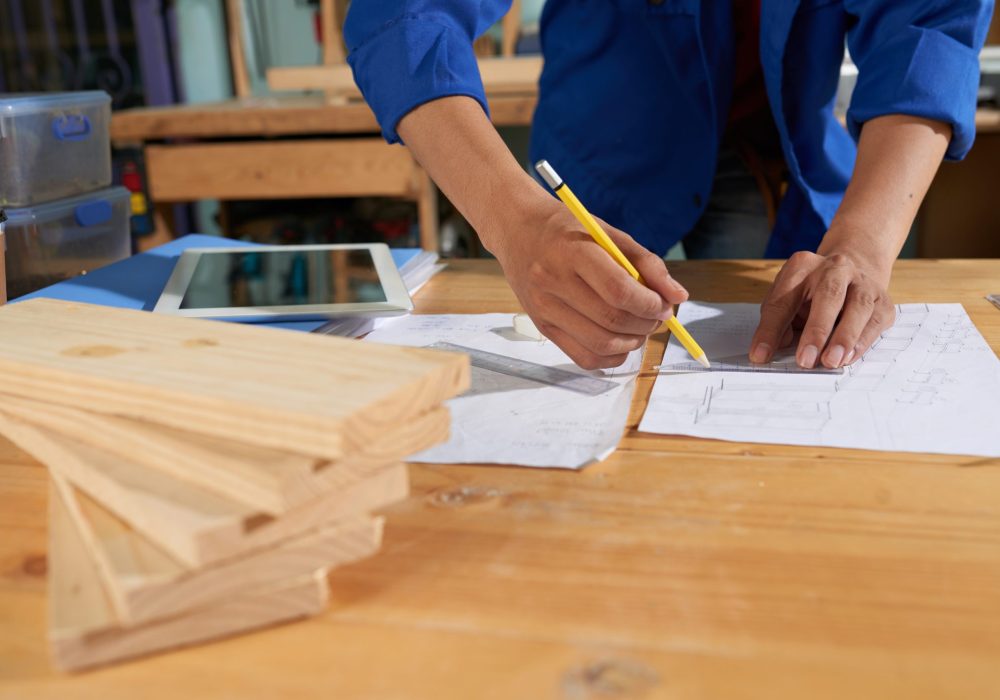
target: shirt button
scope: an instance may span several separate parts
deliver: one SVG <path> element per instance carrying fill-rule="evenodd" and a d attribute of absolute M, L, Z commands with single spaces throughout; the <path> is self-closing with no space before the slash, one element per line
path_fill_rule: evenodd
<path fill-rule="evenodd" d="M 696 194 L 693 196 L 693 200 L 694 206 L 700 208 L 702 205 L 702 198 L 700 194 Z"/>

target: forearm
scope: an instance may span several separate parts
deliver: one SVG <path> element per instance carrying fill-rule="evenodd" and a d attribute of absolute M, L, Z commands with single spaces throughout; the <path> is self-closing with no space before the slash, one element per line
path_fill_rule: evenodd
<path fill-rule="evenodd" d="M 947 124 L 907 115 L 890 115 L 870 120 L 864 125 L 859 142 L 857 159 L 853 175 L 840 207 L 818 250 L 820 254 L 842 253 L 871 267 L 887 281 L 892 265 L 903 245 L 919 207 L 942 160 L 951 136 L 951 129 Z"/>
<path fill-rule="evenodd" d="M 401 120 L 396 129 L 416 159 L 477 232 L 488 249 L 499 256 L 504 244 L 499 217 L 520 217 L 535 206 L 551 205 L 551 198 L 519 165 L 478 104 L 469 97 L 454 96 L 435 100 L 418 107 Z"/>

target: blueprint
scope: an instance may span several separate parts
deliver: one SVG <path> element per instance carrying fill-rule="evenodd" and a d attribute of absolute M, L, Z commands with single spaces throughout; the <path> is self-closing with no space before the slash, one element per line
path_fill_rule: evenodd
<path fill-rule="evenodd" d="M 513 314 L 480 314 L 472 315 L 416 315 L 383 320 L 365 341 L 424 347 L 445 342 L 612 382 L 609 390 L 594 396 L 472 366 L 472 389 L 447 403 L 453 416 L 450 441 L 407 459 L 411 462 L 450 463 L 489 463 L 541 467 L 579 468 L 610 455 L 622 437 L 642 356 L 639 350 L 631 353 L 623 366 L 606 372 L 589 372 L 579 369 L 553 342 L 528 339 L 513 332 Z"/>
<path fill-rule="evenodd" d="M 661 364 L 667 371 L 658 377 L 638 430 L 651 433 L 676 434 L 736 441 L 1000 457 L 1000 362 L 959 304 L 905 304 L 898 306 L 896 321 L 861 359 L 841 374 L 818 374 L 747 371 L 672 373 L 669 368 L 689 361 L 683 349 L 671 338 Z M 760 314 L 756 304 L 715 304 L 687 302 L 680 307 L 679 318 L 703 347 L 713 364 L 720 358 L 745 357 Z"/>

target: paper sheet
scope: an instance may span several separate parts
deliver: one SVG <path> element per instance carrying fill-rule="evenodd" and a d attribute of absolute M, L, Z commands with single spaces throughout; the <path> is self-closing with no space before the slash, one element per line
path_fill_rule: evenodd
<path fill-rule="evenodd" d="M 779 374 L 746 372 L 665 374 L 658 377 L 639 430 L 653 433 L 678 434 L 738 441 L 1000 457 L 1000 363 L 960 304 L 906 304 L 898 306 L 896 322 L 859 361 L 840 375 Z M 718 357 L 746 353 L 760 314 L 757 305 L 685 302 L 678 316 L 713 361 Z M 683 349 L 671 338 L 662 365 L 686 361 Z"/>
<path fill-rule="evenodd" d="M 473 367 L 471 391 L 448 402 L 452 415 L 452 435 L 449 441 L 417 455 L 406 461 L 440 463 L 488 463 L 543 467 L 580 468 L 611 453 L 622 437 L 635 384 L 634 379 L 641 366 L 642 351 L 633 352 L 622 367 L 606 372 L 588 373 L 576 367 L 568 357 L 551 342 L 527 340 L 512 331 L 513 314 L 484 314 L 480 315 L 416 315 L 384 321 L 366 340 L 391 344 L 425 346 L 444 341 L 549 366 L 603 377 L 619 385 L 600 396 L 591 396 Z"/>

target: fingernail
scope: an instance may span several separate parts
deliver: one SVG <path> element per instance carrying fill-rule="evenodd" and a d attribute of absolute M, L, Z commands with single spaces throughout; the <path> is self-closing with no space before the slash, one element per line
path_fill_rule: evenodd
<path fill-rule="evenodd" d="M 842 364 L 846 365 L 850 364 L 854 358 L 856 354 L 856 348 L 852 348 L 847 354 Z"/>
<path fill-rule="evenodd" d="M 814 368 L 819 352 L 817 347 L 813 345 L 808 345 L 801 352 L 799 358 L 799 365 L 804 368 L 809 369 Z"/>
<path fill-rule="evenodd" d="M 770 345 L 763 343 L 759 343 L 752 351 L 750 358 L 751 362 L 761 364 L 767 362 L 772 352 Z"/>
<path fill-rule="evenodd" d="M 826 352 L 826 364 L 832 368 L 836 368 L 840 367 L 845 353 L 845 347 L 838 345 L 834 345 Z"/>

